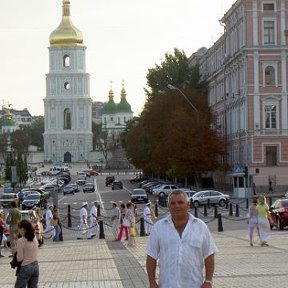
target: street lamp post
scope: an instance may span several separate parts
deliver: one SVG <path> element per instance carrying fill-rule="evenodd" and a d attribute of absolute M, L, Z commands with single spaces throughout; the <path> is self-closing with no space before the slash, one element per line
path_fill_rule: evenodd
<path fill-rule="evenodd" d="M 168 84 L 167 87 L 171 90 L 177 90 L 185 99 L 196 112 L 200 112 L 199 111 L 187 97 L 179 88 L 174 86 L 170 84 Z"/>

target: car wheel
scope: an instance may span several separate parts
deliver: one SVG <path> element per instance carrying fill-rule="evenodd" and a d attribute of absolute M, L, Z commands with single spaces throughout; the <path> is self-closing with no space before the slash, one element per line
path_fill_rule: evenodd
<path fill-rule="evenodd" d="M 160 192 L 159 195 L 159 197 L 165 197 L 167 195 L 163 192 Z"/>
<path fill-rule="evenodd" d="M 200 205 L 199 201 L 194 201 L 193 203 L 194 207 L 199 207 Z"/>
<path fill-rule="evenodd" d="M 221 199 L 219 202 L 219 206 L 221 206 L 221 207 L 225 206 L 226 202 L 224 199 Z"/>

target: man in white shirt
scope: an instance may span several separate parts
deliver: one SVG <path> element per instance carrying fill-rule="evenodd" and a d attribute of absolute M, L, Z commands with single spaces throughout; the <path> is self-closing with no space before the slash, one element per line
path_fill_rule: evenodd
<path fill-rule="evenodd" d="M 87 224 L 87 220 L 88 216 L 87 209 L 88 204 L 87 202 L 83 202 L 80 211 L 80 224 L 78 228 L 77 235 L 77 240 L 81 240 L 81 233 L 83 234 L 87 233 L 88 226 Z"/>
<path fill-rule="evenodd" d="M 175 190 L 169 195 L 168 204 L 170 215 L 154 224 L 148 242 L 146 249 L 147 258 L 146 259 L 146 267 L 149 280 L 149 288 L 211 288 L 215 264 L 214 255 L 218 250 L 210 233 L 206 224 L 201 220 L 188 213 L 189 207 L 189 202 L 186 193 L 180 190 Z M 156 280 L 156 267 L 159 258 L 159 285 Z M 205 279 L 203 279 L 203 269 L 205 265 Z"/>
<path fill-rule="evenodd" d="M 90 210 L 89 215 L 89 229 L 87 237 L 89 239 L 91 239 L 98 234 L 99 234 L 99 227 L 97 219 L 97 211 L 98 203 L 100 203 L 96 200 L 97 201 L 94 201 L 93 205 Z M 94 231 L 95 231 L 95 234 L 91 233 Z"/>
<path fill-rule="evenodd" d="M 143 211 L 143 212 L 144 223 L 145 233 L 147 236 L 150 235 L 151 230 L 153 226 L 152 216 L 152 212 L 150 206 L 151 208 L 151 202 L 149 201 L 146 205 L 146 206 Z"/>
<path fill-rule="evenodd" d="M 53 217 L 53 207 L 54 206 L 50 205 L 46 212 L 45 217 L 45 222 L 46 226 L 44 232 L 43 230 L 43 234 L 51 232 L 52 234 L 52 240 L 55 235 L 55 230 L 53 226 L 51 225 L 51 221 Z"/>

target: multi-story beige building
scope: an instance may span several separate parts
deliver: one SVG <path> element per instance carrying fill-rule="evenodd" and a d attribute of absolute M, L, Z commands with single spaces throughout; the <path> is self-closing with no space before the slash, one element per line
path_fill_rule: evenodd
<path fill-rule="evenodd" d="M 235 194 L 242 195 L 248 195 L 252 193 L 253 182 L 257 193 L 270 190 L 277 191 L 284 191 L 288 186 L 288 127 L 287 85 L 288 81 L 287 64 L 288 10 L 288 0 L 237 0 L 220 21 L 224 31 L 223 35 L 206 51 L 202 49 L 190 57 L 191 63 L 199 64 L 201 75 L 208 81 L 209 91 L 209 104 L 213 109 L 217 117 L 217 127 L 222 134 L 226 136 L 228 147 L 228 155 L 227 159 L 231 170 L 225 182 L 233 185 Z M 242 177 L 246 166 L 250 177 Z M 224 178 L 215 176 L 215 181 L 219 182 Z"/>

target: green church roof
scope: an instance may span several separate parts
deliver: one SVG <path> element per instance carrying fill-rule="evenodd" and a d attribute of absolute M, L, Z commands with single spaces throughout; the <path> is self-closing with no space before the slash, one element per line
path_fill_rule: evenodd
<path fill-rule="evenodd" d="M 126 99 L 121 99 L 120 103 L 117 106 L 117 112 L 119 112 L 132 113 L 131 109 L 131 105 L 128 103 Z"/>

